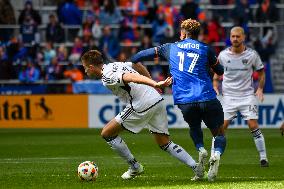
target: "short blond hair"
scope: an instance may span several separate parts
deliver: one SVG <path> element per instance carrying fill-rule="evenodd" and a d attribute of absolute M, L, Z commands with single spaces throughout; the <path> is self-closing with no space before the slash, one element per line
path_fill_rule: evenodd
<path fill-rule="evenodd" d="M 189 35 L 193 38 L 197 38 L 199 34 L 200 30 L 200 28 L 201 24 L 196 20 L 192 19 L 187 19 L 183 21 L 182 20 L 181 27 L 180 25 L 182 31 L 183 29 L 184 31 L 187 35 Z"/>
<path fill-rule="evenodd" d="M 245 35 L 245 32 L 243 28 L 239 26 L 236 26 L 232 28 L 230 32 L 230 33 L 234 31 L 239 32 L 243 35 Z"/>

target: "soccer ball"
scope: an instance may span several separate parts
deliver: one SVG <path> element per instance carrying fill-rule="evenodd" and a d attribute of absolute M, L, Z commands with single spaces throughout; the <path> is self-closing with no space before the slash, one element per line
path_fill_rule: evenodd
<path fill-rule="evenodd" d="M 86 162 L 82 162 L 78 167 L 78 177 L 82 180 L 90 181 L 93 180 L 94 182 L 98 176 L 98 167 L 94 162 L 88 161 L 84 161 Z"/>

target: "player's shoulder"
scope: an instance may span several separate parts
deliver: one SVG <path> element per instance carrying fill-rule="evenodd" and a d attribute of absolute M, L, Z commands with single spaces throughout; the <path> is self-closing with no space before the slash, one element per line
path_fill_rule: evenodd
<path fill-rule="evenodd" d="M 219 57 L 222 56 L 227 56 L 231 54 L 231 52 L 230 47 L 228 47 L 224 49 L 219 53 Z"/>
<path fill-rule="evenodd" d="M 249 47 L 246 47 L 246 53 L 249 54 L 256 56 L 259 56 L 258 52 L 255 50 Z"/>

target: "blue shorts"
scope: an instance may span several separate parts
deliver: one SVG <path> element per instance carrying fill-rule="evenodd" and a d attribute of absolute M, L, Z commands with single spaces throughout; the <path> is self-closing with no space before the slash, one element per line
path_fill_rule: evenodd
<path fill-rule="evenodd" d="M 224 115 L 222 106 L 219 100 L 218 99 L 214 99 L 212 100 L 203 102 L 199 102 L 183 104 L 179 104 L 178 106 L 182 113 L 185 121 L 188 123 L 190 128 L 195 127 L 201 127 L 201 122 L 202 120 L 209 129 L 214 129 L 218 128 L 222 126 L 224 121 Z"/>

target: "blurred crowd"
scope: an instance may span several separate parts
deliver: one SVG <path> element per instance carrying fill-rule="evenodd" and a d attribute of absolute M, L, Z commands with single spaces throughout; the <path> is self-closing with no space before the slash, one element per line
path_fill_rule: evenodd
<path fill-rule="evenodd" d="M 23 8 L 17 18 L 13 7 L 9 0 L 0 0 L 0 25 L 19 25 L 19 33 L 15 32 L 15 28 L 0 28 L 0 79 L 18 79 L 22 82 L 29 83 L 42 79 L 48 81 L 69 78 L 73 81 L 79 81 L 84 79 L 83 71 L 78 62 L 82 53 L 90 49 L 97 49 L 103 52 L 105 57 L 110 61 L 126 61 L 133 53 L 146 48 L 165 43 L 179 40 L 179 25 L 182 20 L 189 18 L 198 19 L 202 25 L 199 40 L 212 45 L 217 54 L 223 49 L 230 44 L 228 37 L 228 30 L 222 26 L 222 22 L 230 23 L 244 27 L 247 35 L 247 43 L 255 48 L 260 54 L 263 62 L 269 62 L 269 57 L 274 53 L 277 39 L 275 32 L 271 27 L 264 28 L 263 36 L 253 35 L 248 23 L 273 23 L 279 21 L 279 11 L 276 7 L 277 0 L 186 0 L 173 4 L 172 0 L 63 0 L 53 1 L 57 7 L 57 11 L 50 14 L 48 18 L 48 23 L 43 22 L 41 11 L 34 8 L 32 1 L 26 0 Z M 158 80 L 165 78 L 168 73 L 166 66 L 148 66 L 154 78 Z M 202 10 L 199 5 L 205 3 L 215 5 L 235 5 L 233 9 Z M 250 5 L 259 5 L 257 9 L 252 9 Z M 39 32 L 42 27 L 44 32 Z"/>

